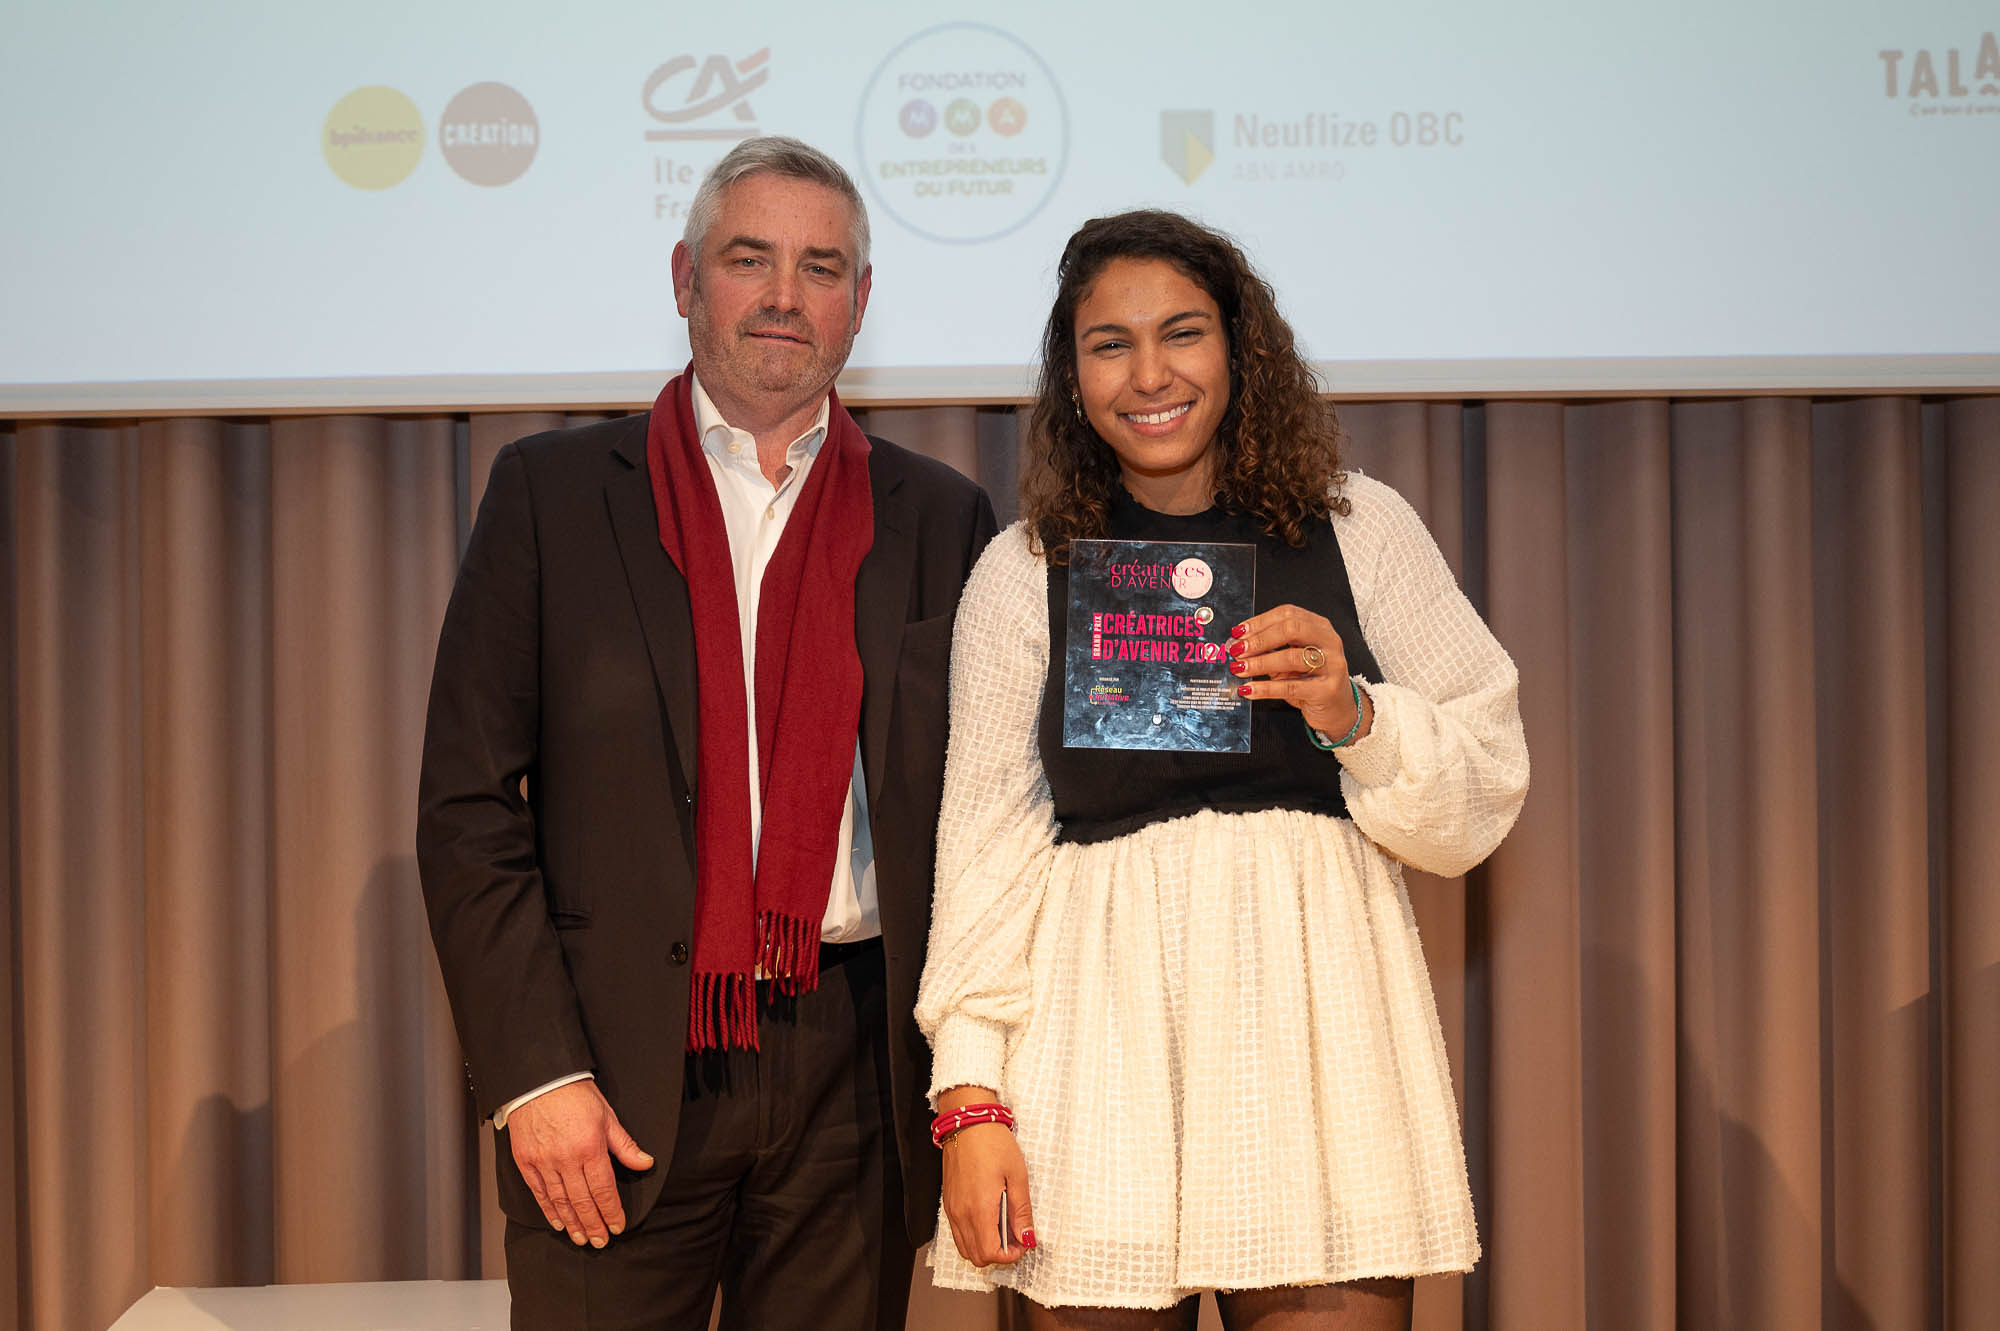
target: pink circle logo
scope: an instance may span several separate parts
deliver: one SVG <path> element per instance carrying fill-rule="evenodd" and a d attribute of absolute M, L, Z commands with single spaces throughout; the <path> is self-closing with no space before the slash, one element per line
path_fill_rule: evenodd
<path fill-rule="evenodd" d="M 1198 599 L 1209 591 L 1213 582 L 1212 570 L 1205 561 L 1197 557 L 1188 557 L 1176 565 L 1172 575 L 1172 584 L 1178 595 L 1190 600 Z"/>
<path fill-rule="evenodd" d="M 457 174 L 473 184 L 490 187 L 507 185 L 522 175 L 534 160 L 539 146 L 539 122 L 531 106 L 517 90 L 495 81 L 469 85 L 450 100 L 439 122 L 439 144 L 446 161 Z"/>

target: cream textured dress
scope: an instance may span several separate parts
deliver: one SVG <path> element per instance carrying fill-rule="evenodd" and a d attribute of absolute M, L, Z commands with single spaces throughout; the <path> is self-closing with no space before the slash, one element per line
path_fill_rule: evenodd
<path fill-rule="evenodd" d="M 934 1046 L 933 1094 L 966 1084 L 994 1086 L 1016 1114 L 1038 1244 L 1016 1267 L 974 1268 L 959 1256 L 943 1219 L 930 1257 L 937 1285 L 974 1290 L 1008 1284 L 1041 1303 L 1162 1308 L 1193 1292 L 1469 1270 L 1479 1252 L 1444 1044 L 1398 860 L 1439 875 L 1456 876 L 1486 857 L 1515 821 L 1529 775 L 1513 664 L 1465 599 L 1416 513 L 1390 488 L 1354 473 L 1344 487 L 1352 512 L 1332 519 L 1364 636 L 1385 678 L 1362 681 L 1376 708 L 1370 735 L 1332 754 L 1352 820 L 1296 811 L 1198 812 L 1095 844 L 1060 843 L 1036 734 L 1049 650 L 1047 571 L 1018 523 L 996 538 L 975 568 L 957 615 L 951 682 L 951 728 L 932 932 L 916 1016 Z"/>

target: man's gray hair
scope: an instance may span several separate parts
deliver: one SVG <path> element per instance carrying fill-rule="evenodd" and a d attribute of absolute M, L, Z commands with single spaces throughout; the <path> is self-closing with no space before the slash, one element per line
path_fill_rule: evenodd
<path fill-rule="evenodd" d="M 821 185 L 845 197 L 852 211 L 853 280 L 869 267 L 870 239 L 868 216 L 859 191 L 846 171 L 831 157 L 801 140 L 785 136 L 765 136 L 744 140 L 721 159 L 704 178 L 688 210 L 683 240 L 699 267 L 703 243 L 718 214 L 724 192 L 741 179 L 764 172 Z"/>

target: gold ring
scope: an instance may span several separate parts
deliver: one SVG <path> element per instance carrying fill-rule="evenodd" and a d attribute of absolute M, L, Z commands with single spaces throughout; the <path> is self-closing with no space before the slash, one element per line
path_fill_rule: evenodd
<path fill-rule="evenodd" d="M 1308 645 L 1303 648 L 1304 662 L 1310 672 L 1318 672 L 1325 663 L 1325 655 L 1319 647 L 1314 645 Z"/>

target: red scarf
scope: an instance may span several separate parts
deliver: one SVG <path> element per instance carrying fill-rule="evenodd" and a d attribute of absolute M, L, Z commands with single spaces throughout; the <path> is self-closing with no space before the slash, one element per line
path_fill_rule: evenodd
<path fill-rule="evenodd" d="M 733 564 L 722 512 L 692 411 L 692 367 L 665 385 L 649 416 L 648 459 L 662 545 L 687 582 L 692 613 L 699 700 L 696 820 L 697 889 L 688 1049 L 759 1048 L 753 969 L 789 995 L 817 988 L 819 935 L 840 846 L 839 827 L 849 795 L 863 682 L 854 630 L 855 576 L 874 539 L 867 439 L 835 395 L 830 402 L 828 430 L 763 578 L 755 643 L 757 735 L 763 822 L 753 873 L 741 635 Z"/>

